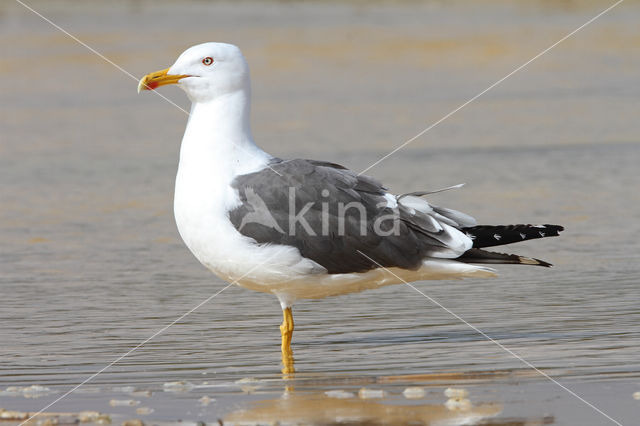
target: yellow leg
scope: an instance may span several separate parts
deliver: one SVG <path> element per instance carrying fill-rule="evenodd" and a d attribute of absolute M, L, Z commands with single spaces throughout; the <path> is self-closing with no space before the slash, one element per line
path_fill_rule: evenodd
<path fill-rule="evenodd" d="M 283 368 L 282 372 L 285 374 L 294 373 L 293 363 L 294 365 L 293 353 L 291 347 L 291 342 L 294 329 L 294 325 L 291 307 L 288 307 L 283 310 L 283 322 L 280 327 L 282 342 L 281 346 L 282 352 L 282 360 Z"/>

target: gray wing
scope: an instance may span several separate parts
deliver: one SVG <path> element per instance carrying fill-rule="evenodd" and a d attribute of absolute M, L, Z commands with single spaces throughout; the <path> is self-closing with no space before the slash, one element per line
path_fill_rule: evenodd
<path fill-rule="evenodd" d="M 285 160 L 274 159 L 269 167 L 257 172 L 236 177 L 232 185 L 238 192 L 241 204 L 229 212 L 229 219 L 240 233 L 255 240 L 258 244 L 282 244 L 297 247 L 302 255 L 325 267 L 329 273 L 363 272 L 380 266 L 419 269 L 424 258 L 433 255 L 440 257 L 459 257 L 467 248 L 461 249 L 461 241 L 467 238 L 447 223 L 456 221 L 446 217 L 447 211 L 422 212 L 397 202 L 378 181 L 366 176 L 361 176 L 337 164 L 310 160 Z"/>

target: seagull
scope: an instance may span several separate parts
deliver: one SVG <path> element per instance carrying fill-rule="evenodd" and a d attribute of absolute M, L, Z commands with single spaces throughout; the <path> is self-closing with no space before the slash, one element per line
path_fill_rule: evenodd
<path fill-rule="evenodd" d="M 283 159 L 269 154 L 255 144 L 250 127 L 250 77 L 248 64 L 238 47 L 225 43 L 208 42 L 191 47 L 182 53 L 171 67 L 144 76 L 139 82 L 138 92 L 174 83 L 185 91 L 192 104 L 180 151 L 180 157 L 175 186 L 174 213 L 178 230 L 187 247 L 202 264 L 224 280 L 248 289 L 276 295 L 283 312 L 283 322 L 280 327 L 283 371 L 293 372 L 292 336 L 294 328 L 292 305 L 299 299 L 318 299 L 408 282 L 495 276 L 497 272 L 486 264 L 552 265 L 539 259 L 489 251 L 484 248 L 557 235 L 564 227 L 557 225 L 478 225 L 474 218 L 461 212 L 432 204 L 424 198 L 437 191 L 421 191 L 394 196 L 377 180 L 330 162 L 305 159 Z"/>

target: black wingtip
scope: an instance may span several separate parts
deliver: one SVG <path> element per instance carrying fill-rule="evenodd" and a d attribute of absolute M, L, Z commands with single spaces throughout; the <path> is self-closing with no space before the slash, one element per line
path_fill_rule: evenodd
<path fill-rule="evenodd" d="M 545 224 L 541 226 L 544 226 L 548 232 L 552 232 L 551 233 L 550 235 L 547 236 L 558 236 L 560 232 L 561 232 L 565 230 L 564 226 L 558 225 L 549 224 Z"/>
<path fill-rule="evenodd" d="M 468 263 L 493 264 L 512 264 L 529 265 L 547 267 L 552 267 L 551 263 L 544 261 L 540 259 L 527 257 L 514 254 L 502 253 L 489 251 L 477 248 L 472 248 L 466 252 L 456 260 Z"/>
<path fill-rule="evenodd" d="M 545 267 L 549 268 L 553 266 L 551 263 L 541 260 L 542 259 L 523 257 L 525 256 L 519 256 L 521 261 L 520 264 L 528 264 L 532 265 Z"/>
<path fill-rule="evenodd" d="M 479 225 L 462 228 L 462 231 L 466 233 L 469 237 L 473 239 L 473 248 L 479 248 L 497 246 L 535 239 L 558 236 L 560 232 L 564 230 L 564 226 L 548 224 L 541 225 L 521 224 L 515 225 Z"/>

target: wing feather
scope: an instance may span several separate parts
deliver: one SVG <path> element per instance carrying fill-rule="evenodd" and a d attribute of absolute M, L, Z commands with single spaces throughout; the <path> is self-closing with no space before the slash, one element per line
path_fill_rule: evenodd
<path fill-rule="evenodd" d="M 237 177 L 232 184 L 239 194 L 240 205 L 229 212 L 229 218 L 239 232 L 261 244 L 270 243 L 290 245 L 299 249 L 302 255 L 325 267 L 329 273 L 363 272 L 381 266 L 418 269 L 427 257 L 456 258 L 472 246 L 472 241 L 457 229 L 462 214 L 446 209 L 437 210 L 422 199 L 408 194 L 391 205 L 387 190 L 375 179 L 357 174 L 334 163 L 297 159 L 285 161 L 275 160 L 268 169 Z M 246 216 L 251 213 L 253 218 L 264 216 L 267 220 L 247 221 Z M 262 198 L 260 203 L 253 202 L 249 194 L 254 194 Z M 255 214 L 259 209 L 266 210 L 259 214 Z"/>

